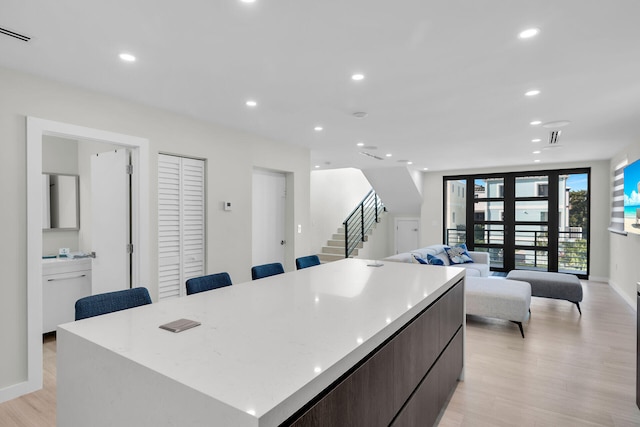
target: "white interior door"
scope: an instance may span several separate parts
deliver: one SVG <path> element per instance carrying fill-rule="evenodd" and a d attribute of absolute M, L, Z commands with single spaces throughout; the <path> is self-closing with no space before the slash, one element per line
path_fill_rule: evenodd
<path fill-rule="evenodd" d="M 130 241 L 130 176 L 127 170 L 129 163 L 129 152 L 125 149 L 118 150 L 101 153 L 91 156 L 91 163 L 92 249 L 96 255 L 92 263 L 92 294 L 96 294 L 130 288 L 130 255 L 128 249 Z"/>
<path fill-rule="evenodd" d="M 259 265 L 268 263 L 279 262 L 285 265 L 285 241 L 286 178 L 283 173 L 254 169 L 253 175 L 252 202 L 252 265 Z"/>
<path fill-rule="evenodd" d="M 419 221 L 416 219 L 396 219 L 396 254 L 400 253 L 409 252 L 418 248 L 419 242 Z"/>

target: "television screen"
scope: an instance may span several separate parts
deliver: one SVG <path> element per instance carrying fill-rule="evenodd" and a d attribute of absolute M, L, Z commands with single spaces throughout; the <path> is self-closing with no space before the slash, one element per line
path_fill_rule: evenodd
<path fill-rule="evenodd" d="M 624 168 L 624 230 L 630 233 L 640 234 L 640 160 L 638 160 Z"/>

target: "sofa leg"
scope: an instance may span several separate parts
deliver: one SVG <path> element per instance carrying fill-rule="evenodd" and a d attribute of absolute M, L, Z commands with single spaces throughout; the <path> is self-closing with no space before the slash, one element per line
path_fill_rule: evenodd
<path fill-rule="evenodd" d="M 572 302 L 576 305 L 580 315 L 582 315 L 580 306 L 579 302 Z"/>
<path fill-rule="evenodd" d="M 525 338 L 525 337 L 522 324 L 521 322 L 513 321 L 510 322 L 517 324 L 519 328 L 523 339 Z"/>

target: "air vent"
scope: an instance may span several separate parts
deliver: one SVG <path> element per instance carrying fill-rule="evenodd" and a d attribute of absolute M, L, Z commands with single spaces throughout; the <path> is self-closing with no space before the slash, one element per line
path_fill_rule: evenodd
<path fill-rule="evenodd" d="M 379 160 L 384 160 L 383 158 L 367 152 L 363 151 L 361 151 L 360 154 Z"/>
<path fill-rule="evenodd" d="M 558 139 L 561 133 L 561 131 L 554 131 L 550 132 L 550 137 L 549 144 L 552 145 L 556 144 L 558 143 Z"/>
<path fill-rule="evenodd" d="M 0 28 L 0 34 L 3 34 L 25 42 L 28 42 L 31 38 L 27 36 L 14 32 L 4 28 Z"/>

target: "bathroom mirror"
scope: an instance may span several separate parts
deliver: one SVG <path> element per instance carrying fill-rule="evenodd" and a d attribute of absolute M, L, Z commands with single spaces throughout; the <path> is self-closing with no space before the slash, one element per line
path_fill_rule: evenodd
<path fill-rule="evenodd" d="M 76 175 L 71 175 L 47 173 L 42 173 L 43 215 L 43 230 L 79 230 L 79 177 Z"/>

